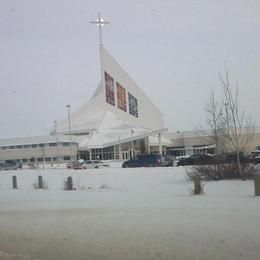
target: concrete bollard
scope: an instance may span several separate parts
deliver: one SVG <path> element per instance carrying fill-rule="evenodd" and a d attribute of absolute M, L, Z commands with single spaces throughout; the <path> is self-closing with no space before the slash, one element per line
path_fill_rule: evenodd
<path fill-rule="evenodd" d="M 17 189 L 17 176 L 12 176 L 12 183 L 13 189 Z"/>
<path fill-rule="evenodd" d="M 43 177 L 42 176 L 38 176 L 38 187 L 39 189 L 43 189 Z"/>
<path fill-rule="evenodd" d="M 203 191 L 201 183 L 201 177 L 199 176 L 195 176 L 194 179 L 194 189 L 193 194 L 196 195 L 203 194 Z"/>
<path fill-rule="evenodd" d="M 70 175 L 67 179 L 67 184 L 68 190 L 73 190 L 73 181 L 71 176 Z"/>
<path fill-rule="evenodd" d="M 254 180 L 255 192 L 255 196 L 260 196 L 260 176 L 255 176 Z"/>

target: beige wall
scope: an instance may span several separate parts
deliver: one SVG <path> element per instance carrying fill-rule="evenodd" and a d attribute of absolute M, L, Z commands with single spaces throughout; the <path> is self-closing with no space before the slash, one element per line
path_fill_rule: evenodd
<path fill-rule="evenodd" d="M 213 144 L 211 138 L 209 137 L 202 137 L 196 136 L 196 132 L 194 132 L 192 137 L 192 135 L 186 136 L 184 135 L 183 134 L 181 138 L 180 135 L 173 137 L 173 136 L 170 138 L 171 142 L 171 146 L 185 146 L 185 148 L 189 148 L 194 146 L 195 145 L 200 145 Z M 256 147 L 259 146 L 260 146 L 260 133 L 256 132 L 253 139 L 248 145 L 246 150 L 247 152 L 251 152 L 255 151 Z"/>
<path fill-rule="evenodd" d="M 24 149 L 26 148 L 20 149 L 10 149 L 0 150 L 0 158 L 1 160 L 14 159 L 29 159 L 33 157 L 35 158 L 52 157 L 57 157 L 72 156 L 75 160 L 77 156 L 77 146 L 58 146 L 56 147 L 48 147 L 36 148 L 32 148 Z"/>

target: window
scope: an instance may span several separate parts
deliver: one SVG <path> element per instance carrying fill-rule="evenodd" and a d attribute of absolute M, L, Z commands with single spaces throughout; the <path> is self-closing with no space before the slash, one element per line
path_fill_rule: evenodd
<path fill-rule="evenodd" d="M 28 162 L 28 159 L 22 159 L 22 162 Z"/>
<path fill-rule="evenodd" d="M 31 147 L 29 146 L 31 145 L 24 145 L 24 149 L 25 147 L 26 149 Z"/>
<path fill-rule="evenodd" d="M 49 143 L 49 146 L 52 147 L 58 146 L 57 145 L 57 143 Z"/>
<path fill-rule="evenodd" d="M 45 147 L 45 144 L 39 144 L 39 147 Z"/>
<path fill-rule="evenodd" d="M 46 157 L 45 160 L 46 162 L 50 162 L 51 160 L 51 158 L 50 157 Z"/>
<path fill-rule="evenodd" d="M 18 148 L 16 149 L 22 149 L 22 146 L 20 145 L 16 147 Z"/>
<path fill-rule="evenodd" d="M 70 146 L 70 143 L 69 142 L 66 142 L 62 143 L 62 146 Z"/>
<path fill-rule="evenodd" d="M 39 162 L 42 162 L 43 160 L 43 158 L 37 158 L 38 163 Z"/>
<path fill-rule="evenodd" d="M 102 154 L 102 149 L 101 148 L 97 148 L 95 149 L 91 149 L 92 155 L 92 160 L 103 160 L 103 155 L 102 157 L 103 152 Z"/>
<path fill-rule="evenodd" d="M 36 144 L 32 144 L 32 148 L 37 148 L 38 145 Z"/>
<path fill-rule="evenodd" d="M 114 88 L 114 81 L 112 77 L 107 73 L 105 71 L 105 80 L 106 96 L 106 102 L 112 105 L 115 105 Z"/>
<path fill-rule="evenodd" d="M 136 98 L 132 95 L 129 93 L 128 92 L 129 108 L 129 113 L 134 116 L 137 117 L 138 117 L 138 102 Z"/>
<path fill-rule="evenodd" d="M 126 111 L 126 91 L 124 87 L 122 87 L 118 82 L 116 83 L 117 87 L 117 94 L 118 108 L 124 111 Z"/>
<path fill-rule="evenodd" d="M 112 146 L 104 148 L 103 149 L 103 160 L 109 160 L 114 159 L 114 147 Z"/>
<path fill-rule="evenodd" d="M 66 156 L 62 159 L 64 159 L 64 161 L 69 161 L 70 160 L 70 156 Z"/>

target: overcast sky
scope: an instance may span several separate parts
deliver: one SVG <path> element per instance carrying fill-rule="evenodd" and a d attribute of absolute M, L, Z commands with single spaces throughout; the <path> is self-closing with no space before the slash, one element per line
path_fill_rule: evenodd
<path fill-rule="evenodd" d="M 157 106 L 165 116 L 165 126 L 171 131 L 191 130 L 204 121 L 205 115 L 203 108 L 209 96 L 210 88 L 215 89 L 220 94 L 220 86 L 218 78 L 219 71 L 224 69 L 225 62 L 229 69 L 232 80 L 239 83 L 240 100 L 245 111 L 260 125 L 260 0 L 218 0 L 212 1 L 194 0 L 127 0 L 123 1 L 55 0 L 0 0 L 0 7 L 0 138 L 17 137 L 48 134 L 54 120 L 60 120 L 67 116 L 66 104 L 71 104 L 72 112 L 90 99 L 100 80 L 100 76 L 97 27 L 89 22 L 96 19 L 99 10 L 104 18 L 112 23 L 103 29 L 103 42 L 105 47 Z"/>

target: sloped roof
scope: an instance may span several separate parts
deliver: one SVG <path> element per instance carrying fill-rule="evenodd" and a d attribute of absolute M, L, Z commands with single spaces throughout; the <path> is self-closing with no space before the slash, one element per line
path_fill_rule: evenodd
<path fill-rule="evenodd" d="M 81 139 L 79 143 L 79 148 L 85 148 L 104 147 L 108 144 L 122 140 L 137 136 L 149 132 L 149 130 L 136 125 L 129 124 L 118 118 L 112 112 L 108 111 L 104 111 L 101 121 L 99 121 L 99 126 L 96 132 L 89 136 L 86 136 L 85 140 Z"/>

